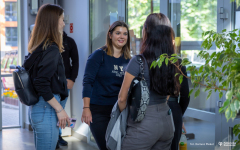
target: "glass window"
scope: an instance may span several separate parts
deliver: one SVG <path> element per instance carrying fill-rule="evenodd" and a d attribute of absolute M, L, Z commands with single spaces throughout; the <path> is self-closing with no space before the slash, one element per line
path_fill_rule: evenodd
<path fill-rule="evenodd" d="M 177 0 L 179 1 L 174 0 L 170 0 L 169 3 L 170 14 L 169 17 L 171 21 L 171 23 L 176 35 L 176 39 L 179 43 L 177 48 L 176 49 L 178 53 L 182 53 L 181 50 L 202 50 L 201 45 L 203 40 L 202 37 L 202 32 L 210 30 L 217 31 L 217 0 Z M 213 45 L 212 50 L 214 50 L 217 48 Z M 183 53 L 188 53 L 188 51 L 187 51 Z"/>
<path fill-rule="evenodd" d="M 217 0 L 181 0 L 181 19 L 180 23 L 181 27 L 181 37 L 182 41 L 202 41 L 202 32 L 210 30 L 217 31 Z"/>
<path fill-rule="evenodd" d="M 8 27 L 4 28 L 7 30 L 5 30 L 6 40 L 6 45 L 11 46 L 17 46 L 17 27 Z"/>
<path fill-rule="evenodd" d="M 131 54 L 134 55 L 139 54 L 140 48 L 140 43 L 142 36 L 142 31 L 143 25 L 147 17 L 150 13 L 159 13 L 160 11 L 160 0 L 128 0 L 127 5 L 127 22 L 129 26 L 131 40 L 130 41 L 131 47 L 130 45 L 131 50 Z"/>
<path fill-rule="evenodd" d="M 17 3 L 15 2 L 5 2 L 5 20 L 8 21 L 17 21 Z"/>
<path fill-rule="evenodd" d="M 117 21 L 119 16 L 118 12 L 119 0 L 90 0 L 90 30 L 91 48 L 90 47 L 91 51 L 92 52 L 101 47 L 105 45 L 106 41 L 106 37 L 109 27 L 113 22 Z"/>

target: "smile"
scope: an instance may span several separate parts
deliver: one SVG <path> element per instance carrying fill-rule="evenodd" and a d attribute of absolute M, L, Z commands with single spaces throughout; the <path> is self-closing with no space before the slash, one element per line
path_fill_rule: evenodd
<path fill-rule="evenodd" d="M 124 43 L 124 40 L 118 40 L 119 43 Z"/>

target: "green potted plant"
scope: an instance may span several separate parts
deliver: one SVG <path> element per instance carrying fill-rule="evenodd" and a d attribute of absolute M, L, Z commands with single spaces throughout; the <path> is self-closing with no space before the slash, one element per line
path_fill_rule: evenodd
<path fill-rule="evenodd" d="M 236 29 L 227 33 L 225 28 L 221 33 L 217 33 L 213 31 L 209 31 L 202 33 L 202 35 L 204 40 L 201 46 L 206 50 L 202 50 L 198 55 L 201 59 L 205 60 L 205 64 L 200 66 L 199 68 L 191 64 L 191 62 L 186 58 L 182 59 L 182 63 L 178 65 L 176 63 L 179 58 L 176 53 L 170 56 L 166 54 L 162 54 L 157 60 L 152 63 L 151 67 L 161 67 L 163 62 L 167 65 L 170 63 L 176 66 L 180 72 L 175 75 L 179 78 L 181 84 L 184 76 L 189 79 L 190 79 L 194 87 L 195 88 L 190 91 L 189 96 L 195 90 L 195 99 L 200 93 L 200 86 L 204 86 L 205 90 L 208 94 L 207 99 L 209 98 L 213 92 L 219 92 L 219 98 L 222 98 L 225 93 L 226 99 L 223 105 L 224 106 L 219 109 L 219 113 L 225 113 L 226 120 L 232 119 L 234 120 L 239 112 L 240 108 L 240 54 L 238 49 L 237 51 L 237 47 L 240 48 L 240 30 Z M 240 124 L 236 124 L 233 129 L 233 133 L 239 138 L 235 141 L 236 143 L 234 150 L 240 149 Z M 182 66 L 187 66 L 187 70 L 190 74 L 190 76 L 186 76 L 182 73 L 180 67 Z M 208 50 L 211 48 L 214 42 L 218 50 L 210 54 Z"/>

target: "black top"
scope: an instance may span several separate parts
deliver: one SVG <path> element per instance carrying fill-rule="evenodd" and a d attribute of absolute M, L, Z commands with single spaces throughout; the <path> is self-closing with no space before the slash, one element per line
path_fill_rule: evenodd
<path fill-rule="evenodd" d="M 63 63 L 64 61 L 65 72 L 66 78 L 72 80 L 74 83 L 78 75 L 79 65 L 79 59 L 77 46 L 74 40 L 70 37 L 64 32 L 63 35 L 63 42 L 64 50 L 66 50 L 62 53 Z M 71 58 L 71 63 L 70 61 Z"/>
<path fill-rule="evenodd" d="M 30 75 L 33 80 L 33 85 L 38 95 L 43 97 L 45 101 L 49 101 L 50 100 L 54 97 L 53 94 L 60 94 L 61 98 L 61 100 L 64 100 L 68 95 L 67 84 L 66 80 L 64 67 L 61 55 L 59 51 L 59 49 L 56 44 L 53 44 L 46 49 L 47 50 L 42 50 L 42 45 L 39 46 L 33 53 L 28 55 L 23 65 L 23 67 L 27 70 L 29 69 L 35 60 L 36 60 L 35 65 L 34 63 L 33 69 L 30 70 Z"/>
<path fill-rule="evenodd" d="M 183 82 L 181 83 L 180 94 L 179 104 L 181 108 L 182 112 L 182 114 L 183 116 L 189 104 L 190 100 L 189 92 L 189 88 L 188 79 L 185 77 L 183 77 Z M 183 66 L 182 65 L 181 70 L 184 74 L 185 75 L 187 76 L 186 66 Z"/>
<path fill-rule="evenodd" d="M 118 95 L 123 81 L 124 75 L 124 70 L 127 65 L 129 61 L 129 59 L 125 59 L 123 54 L 121 57 L 117 58 L 107 55 L 102 49 L 98 49 L 91 54 L 88 59 L 87 62 L 84 75 L 83 83 L 82 98 L 87 97 L 91 98 L 90 99 L 90 104 L 103 105 L 114 105 L 118 99 Z"/>

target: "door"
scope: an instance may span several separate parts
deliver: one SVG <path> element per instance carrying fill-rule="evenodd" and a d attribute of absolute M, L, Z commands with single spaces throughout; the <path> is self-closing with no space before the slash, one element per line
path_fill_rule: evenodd
<path fill-rule="evenodd" d="M 12 65 L 18 65 L 19 60 L 18 51 L 18 40 L 19 34 L 18 36 L 19 31 L 18 26 L 18 17 L 17 4 L 18 4 L 17 0 L 7 1 L 5 1 L 1 0 L 0 13 L 1 18 L 0 23 L 0 46 L 1 56 L 1 72 L 0 70 L 1 78 L 1 93 L 0 91 L 1 96 L 0 109 L 1 114 L 0 125 L 0 129 L 4 128 L 15 127 L 20 127 L 20 115 L 19 110 L 20 103 L 15 91 L 15 89 L 13 83 L 12 73 L 14 69 L 11 68 Z"/>
<path fill-rule="evenodd" d="M 103 46 L 106 44 L 106 38 L 107 32 L 109 28 L 112 23 L 118 20 L 121 21 L 125 21 L 125 0 L 90 0 L 90 53 Z"/>
<path fill-rule="evenodd" d="M 233 135 L 233 126 L 240 123 L 240 114 L 239 112 L 235 120 L 234 121 L 230 120 L 227 122 L 224 114 L 217 114 L 217 119 L 216 125 L 217 123 L 216 130 L 219 131 L 216 135 L 217 148 L 215 149 L 220 150 L 230 150 L 234 147 L 235 143 L 233 142 L 238 138 Z M 228 5 L 227 2 L 223 1 L 222 0 L 225 15 L 228 14 L 228 18 L 223 20 L 222 19 L 223 24 L 223 28 L 228 30 L 226 31 L 229 31 L 235 29 L 240 29 L 240 24 L 239 20 L 240 14 L 240 7 L 237 7 L 235 2 L 230 5 Z M 223 96 L 223 97 L 220 101 L 221 103 L 225 101 L 225 96 Z M 217 111 L 221 106 L 220 104 L 220 106 L 216 106 Z M 239 46 L 238 49 L 239 51 Z"/>

